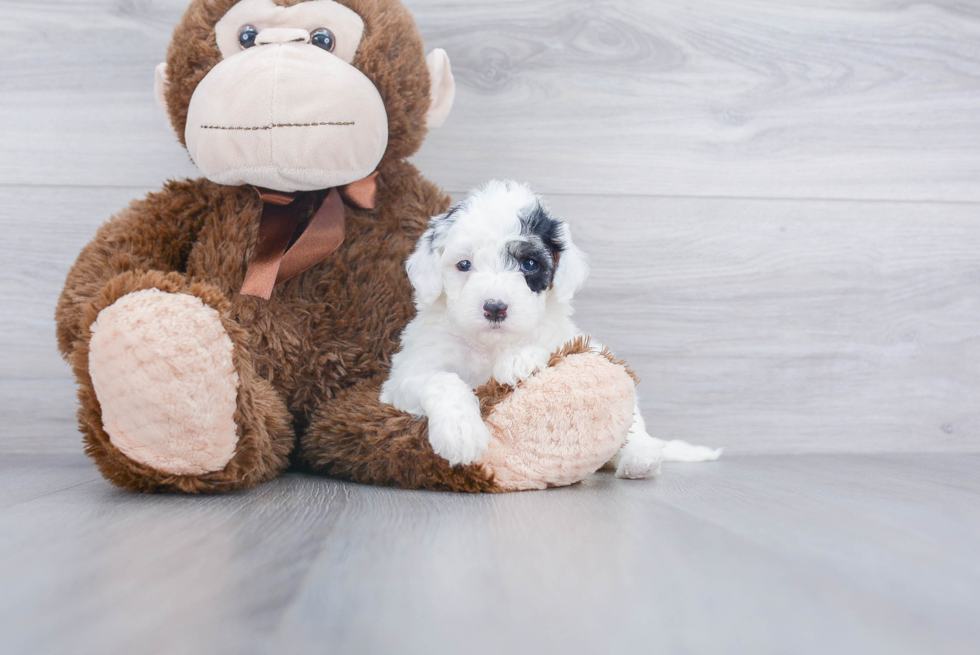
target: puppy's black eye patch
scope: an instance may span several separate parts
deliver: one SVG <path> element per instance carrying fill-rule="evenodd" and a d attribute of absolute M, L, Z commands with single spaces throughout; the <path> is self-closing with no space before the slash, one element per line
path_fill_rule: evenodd
<path fill-rule="evenodd" d="M 564 245 L 561 238 L 562 222 L 551 217 L 541 204 L 537 203 L 534 207 L 520 216 L 521 228 L 521 234 L 536 240 L 548 250 L 552 257 L 564 251 Z"/>
<path fill-rule="evenodd" d="M 513 243 L 510 248 L 510 253 L 524 276 L 529 288 L 536 293 L 544 292 L 552 283 L 558 259 L 564 247 L 561 237 L 562 223 L 550 216 L 540 203 L 537 203 L 519 217 L 521 225 L 521 234 L 525 240 Z"/>
<path fill-rule="evenodd" d="M 525 241 L 512 243 L 509 248 L 509 253 L 513 266 L 519 269 L 524 276 L 528 286 L 533 292 L 538 293 L 545 291 L 551 284 L 554 276 L 554 260 L 548 248 L 537 237 L 532 237 Z"/>

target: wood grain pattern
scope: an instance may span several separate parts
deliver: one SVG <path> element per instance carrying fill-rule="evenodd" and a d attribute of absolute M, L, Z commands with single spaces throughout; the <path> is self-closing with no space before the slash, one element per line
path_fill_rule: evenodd
<path fill-rule="evenodd" d="M 91 0 L 68 3 L 42 0 L 26 4 L 3 0 L 0 4 L 0 58 L 4 63 L 0 70 L 0 138 L 4 155 L 0 160 L 0 184 L 21 183 L 31 184 L 157 186 L 167 177 L 197 175 L 187 155 L 178 144 L 153 97 L 153 68 L 163 59 L 173 29 L 187 5 L 187 0 Z"/>
<path fill-rule="evenodd" d="M 246 496 L 235 494 L 214 498 L 168 495 L 135 495 L 112 488 L 102 478 L 8 506 L 0 512 L 0 579 L 6 592 L 0 600 L 0 633 L 6 654 L 70 652 L 75 653 L 186 653 L 262 653 L 260 640 L 275 628 L 279 616 L 301 586 L 305 569 L 317 554 L 337 516 L 331 504 L 343 501 L 344 488 L 313 478 L 294 477 L 266 484 Z M 39 479 L 81 464 L 80 453 L 44 463 L 35 457 L 9 456 L 0 461 L 5 486 L 18 485 L 20 477 L 7 478 L 8 469 L 29 468 Z"/>
<path fill-rule="evenodd" d="M 0 187 L 0 229 L 5 236 L 0 242 L 0 293 L 6 306 L 12 309 L 0 315 L 0 347 L 7 356 L 0 358 L 0 378 L 61 378 L 69 373 L 57 354 L 54 332 L 54 308 L 68 272 L 83 247 L 93 238 L 98 227 L 150 189 L 115 188 Z"/>
<path fill-rule="evenodd" d="M 90 461 L 76 453 L 51 460 L 50 454 L 12 456 L 4 454 L 0 464 L 3 482 L 0 486 L 0 509 L 28 502 L 55 493 L 80 486 L 100 479 L 100 475 Z"/>
<path fill-rule="evenodd" d="M 495 175 L 528 179 L 547 192 L 722 196 L 980 200 L 980 45 L 980 9 L 970 2 L 896 3 L 885 0 L 798 2 L 704 0 L 656 2 L 564 0 L 480 3 L 413 0 L 409 2 L 429 46 L 448 49 L 460 87 L 456 107 L 445 128 L 434 133 L 417 160 L 432 177 L 457 192 Z M 154 185 L 167 176 L 193 174 L 185 153 L 177 146 L 151 96 L 153 66 L 163 57 L 170 30 L 186 3 L 181 0 L 142 2 L 19 3 L 3 0 L 0 57 L 9 63 L 0 70 L 0 139 L 8 156 L 0 160 L 0 184 Z M 52 12 L 73 29 L 70 48 L 52 28 Z"/>
<path fill-rule="evenodd" d="M 980 195 L 980 90 L 980 7 L 968 2 L 908 3 L 833 0 L 780 2 L 711 0 L 654 2 L 513 2 L 439 4 L 438 10 L 417 12 L 428 42 L 448 49 L 463 90 L 446 128 L 431 137 L 419 161 L 452 189 L 470 187 L 490 174 L 528 179 L 545 191 L 663 195 L 980 200 Z"/>
<path fill-rule="evenodd" d="M 670 465 L 657 481 L 621 481 L 601 473 L 574 487 L 546 492 L 487 497 L 377 489 L 293 474 L 248 492 L 212 498 L 127 494 L 97 480 L 45 494 L 29 493 L 0 509 L 0 629 L 5 652 L 423 653 L 595 652 L 870 654 L 973 653 L 980 633 L 975 617 L 980 604 L 980 573 L 974 556 L 980 543 L 980 457 L 973 455 L 810 456 L 731 457 L 706 465 Z M 0 460 L 0 498 L 10 498 L 25 482 L 71 475 L 85 461 L 79 455 L 42 457 L 7 456 Z"/>
<path fill-rule="evenodd" d="M 77 391 L 73 378 L 68 378 L 69 372 L 66 365 L 63 377 L 57 378 L 0 379 L 0 442 L 0 454 L 17 453 L 37 454 L 50 453 L 81 453 L 84 446 L 76 419 Z"/>
<path fill-rule="evenodd" d="M 551 203 L 558 214 L 568 216 L 593 262 L 594 274 L 576 303 L 579 324 L 629 360 L 643 378 L 639 391 L 649 426 L 660 436 L 731 446 L 735 452 L 854 452 L 980 449 L 980 258 L 979 205 L 968 205 L 585 197 L 556 196 Z"/>

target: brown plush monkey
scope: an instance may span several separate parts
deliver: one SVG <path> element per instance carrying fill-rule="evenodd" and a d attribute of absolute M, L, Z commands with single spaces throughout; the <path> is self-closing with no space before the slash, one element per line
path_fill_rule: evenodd
<path fill-rule="evenodd" d="M 174 182 L 136 202 L 103 226 L 72 267 L 57 309 L 59 347 L 78 377 L 81 425 L 88 453 L 112 483 L 137 491 L 219 492 L 248 487 L 273 478 L 292 464 L 319 473 L 367 483 L 462 491 L 504 491 L 573 483 L 596 470 L 622 446 L 632 417 L 633 381 L 625 368 L 574 343 L 555 355 L 549 367 L 513 390 L 492 383 L 478 392 L 493 438 L 485 458 L 475 465 L 451 467 L 429 447 L 424 420 L 405 415 L 377 400 L 400 332 L 413 314 L 412 293 L 403 265 L 430 216 L 446 211 L 450 199 L 405 160 L 419 148 L 426 131 L 448 115 L 454 88 L 447 55 L 438 49 L 425 58 L 422 41 L 408 12 L 394 0 L 193 0 L 174 35 L 165 64 L 157 69 L 157 91 L 178 136 L 207 178 Z"/>

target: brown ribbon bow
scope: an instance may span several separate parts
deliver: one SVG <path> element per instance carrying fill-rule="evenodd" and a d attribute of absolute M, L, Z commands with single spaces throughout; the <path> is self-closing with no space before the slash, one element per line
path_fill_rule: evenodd
<path fill-rule="evenodd" d="M 298 194 L 279 192 L 255 187 L 264 205 L 255 246 L 240 293 L 268 300 L 275 285 L 291 279 L 320 262 L 339 248 L 345 237 L 345 202 L 361 209 L 373 209 L 376 205 L 378 171 L 368 177 L 344 186 L 330 189 L 309 221 L 304 223 L 304 216 L 309 210 L 309 203 L 297 202 Z"/>

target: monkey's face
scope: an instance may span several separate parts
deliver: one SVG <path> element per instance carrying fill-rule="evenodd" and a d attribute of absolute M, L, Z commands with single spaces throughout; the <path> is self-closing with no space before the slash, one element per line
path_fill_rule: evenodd
<path fill-rule="evenodd" d="M 221 58 L 195 86 L 187 107 L 183 137 L 191 157 L 209 180 L 226 185 L 253 185 L 283 191 L 309 191 L 343 185 L 364 178 L 376 169 L 388 146 L 389 122 L 382 96 L 374 82 L 353 64 L 365 35 L 365 21 L 357 12 L 333 0 L 310 0 L 285 7 L 268 0 L 242 0 L 232 6 L 214 25 L 214 38 Z M 440 80 L 433 79 L 432 92 L 438 91 L 435 81 L 445 86 L 444 76 L 451 78 L 445 53 L 439 50 L 429 57 L 430 75 L 439 74 Z M 158 86 L 166 87 L 166 68 L 158 69 Z M 164 98 L 167 90 L 158 88 L 158 98 Z"/>

